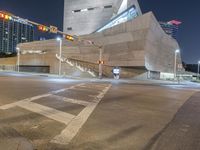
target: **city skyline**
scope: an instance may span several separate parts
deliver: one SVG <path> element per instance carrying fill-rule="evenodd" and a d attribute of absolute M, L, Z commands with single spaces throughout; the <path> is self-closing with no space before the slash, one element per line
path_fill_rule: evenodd
<path fill-rule="evenodd" d="M 195 20 L 195 15 L 198 15 L 198 2 L 195 2 L 190 5 L 191 11 L 189 11 L 188 9 L 188 5 L 185 3 L 180 4 L 178 1 L 167 0 L 160 2 L 155 2 L 155 0 L 140 0 L 139 2 L 143 13 L 145 13 L 152 10 L 159 21 L 169 21 L 175 19 L 182 21 L 184 23 L 180 27 L 177 40 L 180 44 L 182 57 L 184 62 L 189 63 L 195 63 L 199 60 L 200 52 L 198 50 L 200 47 L 198 44 L 198 32 L 197 27 L 200 23 Z M 27 18 L 31 20 L 37 21 L 48 25 L 52 24 L 58 26 L 62 30 L 63 18 L 63 7 L 64 3 L 63 0 L 56 1 L 49 1 L 45 0 L 41 1 L 35 0 L 37 1 L 31 1 L 19 0 L 17 4 L 11 0 L 1 0 L 0 5 L 0 9 L 3 10 L 9 11 L 21 17 Z M 48 35 L 48 37 L 54 38 L 56 35 Z M 41 33 L 38 33 L 38 36 L 45 36 Z"/>

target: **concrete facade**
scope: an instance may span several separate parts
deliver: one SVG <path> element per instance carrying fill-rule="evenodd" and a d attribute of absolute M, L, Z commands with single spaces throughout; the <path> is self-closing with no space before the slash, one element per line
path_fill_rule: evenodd
<path fill-rule="evenodd" d="M 113 27 L 102 32 L 98 33 L 91 34 L 78 37 L 81 38 L 91 40 L 95 42 L 96 44 L 103 45 L 103 60 L 105 61 L 104 68 L 104 76 L 110 76 L 112 75 L 111 71 L 113 67 L 118 66 L 122 68 L 122 73 L 123 77 L 132 77 L 147 71 L 173 73 L 174 66 L 175 50 L 180 48 L 177 41 L 172 38 L 165 33 L 160 26 L 153 14 L 151 12 L 144 15 L 140 16 L 133 20 Z M 58 61 L 55 56 L 58 51 L 59 47 L 59 43 L 55 40 L 50 40 L 46 41 L 42 41 L 22 44 L 18 45 L 21 51 L 40 50 L 47 52 L 41 55 L 36 55 L 33 57 L 34 54 L 28 54 L 21 56 L 21 64 L 26 65 L 49 65 L 50 67 L 51 73 L 56 73 L 58 69 Z M 78 62 L 84 66 L 88 67 L 97 72 L 98 70 L 98 66 L 97 62 L 99 59 L 99 49 L 86 43 L 82 43 L 77 41 L 71 42 L 63 40 L 63 53 L 62 57 Z M 177 64 L 181 63 L 181 58 L 179 53 L 177 59 Z M 66 67 L 63 67 L 63 72 L 67 72 Z"/>
<path fill-rule="evenodd" d="M 137 0 L 86 0 L 65 0 L 64 9 L 64 20 L 63 31 L 70 34 L 75 35 L 82 35 L 89 34 L 95 31 L 99 28 L 106 24 L 110 19 L 119 13 L 125 10 L 132 5 L 135 5 L 139 15 L 141 15 L 142 14 L 138 3 Z"/>

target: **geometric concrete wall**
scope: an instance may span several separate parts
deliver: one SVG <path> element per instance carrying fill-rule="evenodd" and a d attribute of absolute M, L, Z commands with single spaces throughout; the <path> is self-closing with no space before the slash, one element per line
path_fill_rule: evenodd
<path fill-rule="evenodd" d="M 173 72 L 174 64 L 174 60 L 175 50 L 179 48 L 177 41 L 165 34 L 153 14 L 150 12 L 131 21 L 127 22 L 106 30 L 100 33 L 90 34 L 92 35 L 83 36 L 83 38 L 92 40 L 101 45 L 104 45 L 104 54 L 103 52 L 104 59 L 107 65 L 110 66 L 138 67 L 145 66 L 148 70 L 162 72 Z M 69 57 L 90 62 L 96 62 L 98 59 L 98 50 L 90 46 L 80 46 L 79 49 L 81 54 L 76 55 L 70 50 L 73 46 L 68 45 L 68 51 L 70 51 Z M 178 63 L 181 63 L 180 55 L 178 58 Z"/>
<path fill-rule="evenodd" d="M 118 25 L 98 33 L 91 34 L 79 37 L 82 38 L 94 41 L 96 44 L 103 45 L 103 59 L 107 68 L 115 66 L 119 66 L 123 68 L 127 68 L 135 70 L 138 68 L 143 68 L 152 71 L 173 73 L 174 64 L 175 50 L 180 48 L 177 41 L 169 36 L 163 31 L 158 22 L 154 16 L 152 12 L 150 12 L 132 20 Z M 25 65 L 37 64 L 38 65 L 51 65 L 51 73 L 55 71 L 58 65 L 58 61 L 55 56 L 59 49 L 59 43 L 55 40 L 48 40 L 46 41 L 41 41 L 22 44 L 17 46 L 22 50 L 43 50 L 47 52 L 46 54 L 40 55 L 33 57 L 30 55 L 24 55 L 20 58 L 22 58 L 22 64 Z M 63 57 L 76 60 L 82 62 L 96 64 L 99 58 L 99 49 L 86 43 L 81 43 L 77 41 L 71 42 L 63 40 Z M 177 56 L 178 63 L 181 63 L 180 55 Z"/>
<path fill-rule="evenodd" d="M 170 36 L 166 35 L 160 26 L 156 19 L 152 13 L 150 13 L 148 17 L 149 23 L 150 23 L 147 36 L 146 35 L 145 50 L 145 65 L 148 70 L 155 70 L 159 72 L 166 72 L 173 73 L 175 56 L 175 51 L 178 49 L 180 49 L 178 44 L 176 40 Z M 177 59 L 177 64 L 182 64 L 181 58 L 180 54 L 178 54 Z"/>

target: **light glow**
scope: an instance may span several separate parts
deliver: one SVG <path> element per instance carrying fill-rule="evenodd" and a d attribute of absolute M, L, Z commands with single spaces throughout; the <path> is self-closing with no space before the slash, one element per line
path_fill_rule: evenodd
<path fill-rule="evenodd" d="M 57 41 L 61 41 L 61 38 L 59 37 L 56 38 Z"/>
<path fill-rule="evenodd" d="M 39 25 L 38 28 L 38 30 L 45 32 L 48 32 L 49 30 L 47 26 Z"/>
<path fill-rule="evenodd" d="M 89 10 L 87 9 L 82 9 L 81 12 L 85 12 Z"/>
<path fill-rule="evenodd" d="M 7 20 L 12 20 L 12 17 L 9 15 L 5 13 L 0 12 L 0 18 Z"/>
<path fill-rule="evenodd" d="M 178 49 L 174 52 L 176 53 L 180 53 L 180 50 Z"/>

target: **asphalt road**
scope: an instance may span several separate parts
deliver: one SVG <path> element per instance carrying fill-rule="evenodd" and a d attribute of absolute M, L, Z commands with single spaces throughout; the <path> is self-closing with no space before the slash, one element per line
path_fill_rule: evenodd
<path fill-rule="evenodd" d="M 94 80 L 51 78 L 21 74 L 4 73 L 0 73 L 0 149 L 5 150 L 88 150 L 177 150 L 200 150 L 200 139 L 199 135 L 200 125 L 199 117 L 200 107 L 200 93 L 199 95 L 200 87 L 196 84 L 179 85 L 164 83 L 151 83 L 130 81 Z"/>

